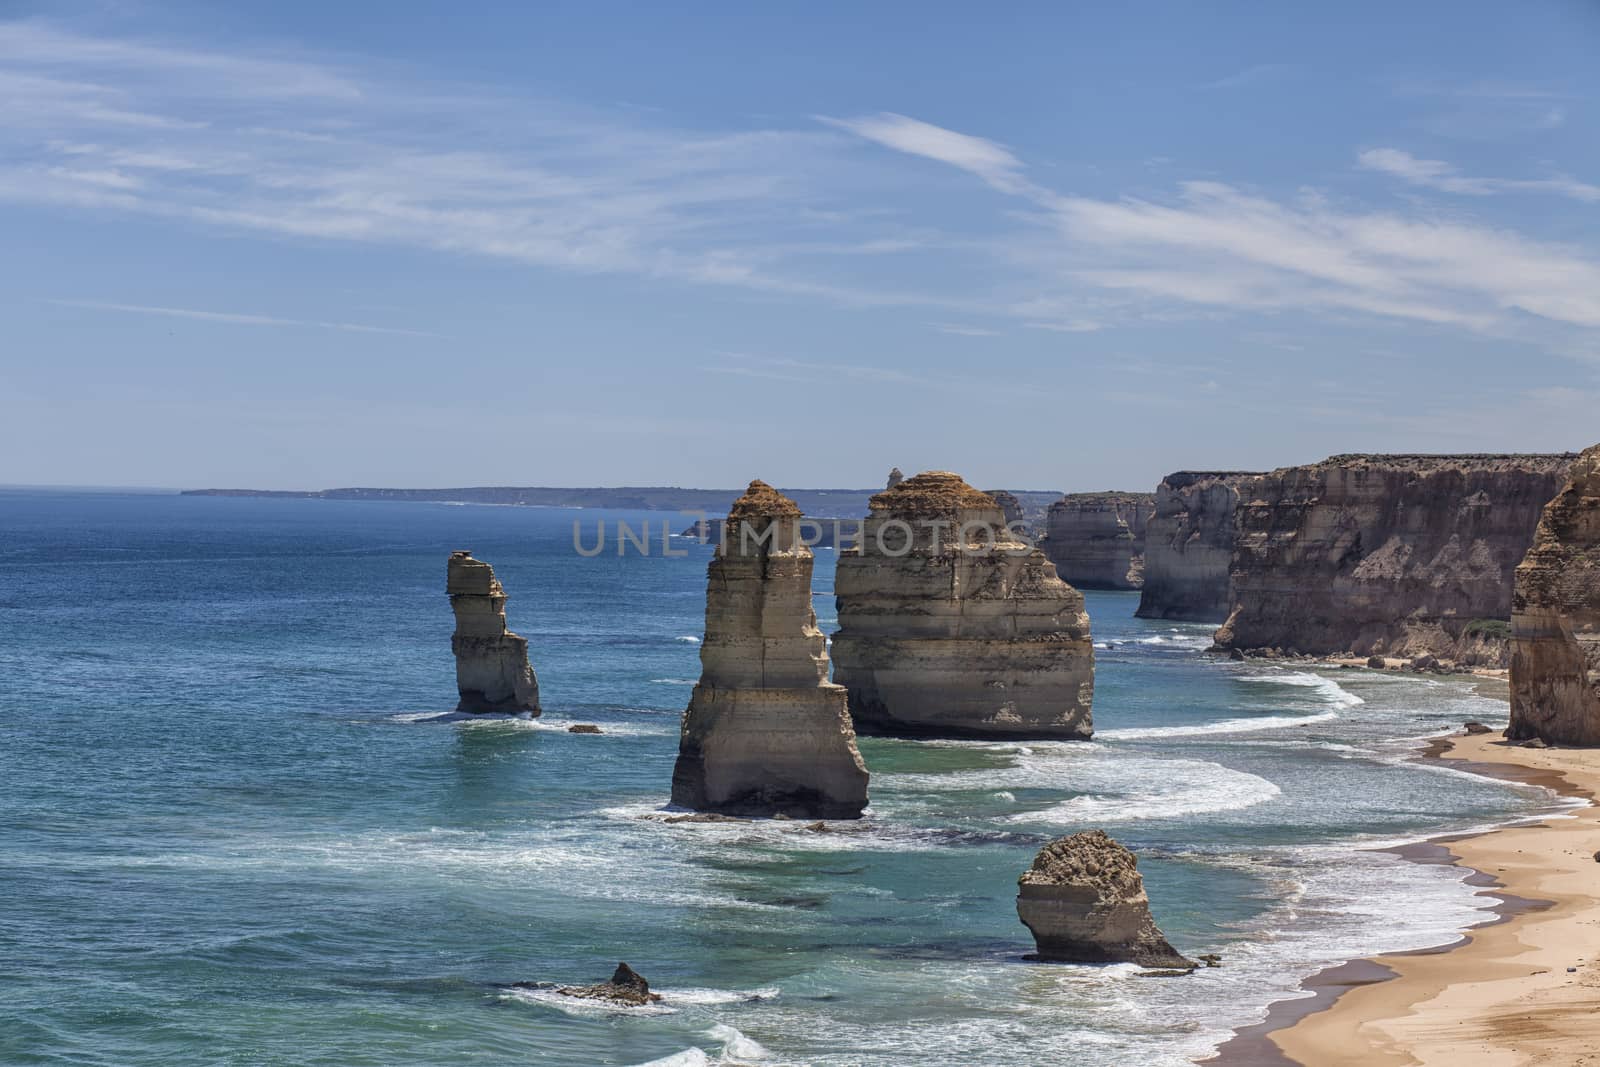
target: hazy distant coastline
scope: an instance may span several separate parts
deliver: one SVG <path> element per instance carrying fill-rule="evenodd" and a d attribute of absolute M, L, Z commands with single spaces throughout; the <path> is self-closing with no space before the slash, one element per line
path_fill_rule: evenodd
<path fill-rule="evenodd" d="M 473 503 L 553 507 L 698 512 L 720 516 L 743 490 L 670 487 L 464 487 L 433 489 L 341 488 L 313 491 L 235 489 L 184 490 L 181 495 L 208 496 Z M 878 489 L 785 489 L 781 492 L 795 500 L 806 514 L 817 517 L 851 517 L 866 514 L 869 499 Z M 1012 491 L 1027 510 L 1042 509 L 1061 497 L 1061 491 Z"/>

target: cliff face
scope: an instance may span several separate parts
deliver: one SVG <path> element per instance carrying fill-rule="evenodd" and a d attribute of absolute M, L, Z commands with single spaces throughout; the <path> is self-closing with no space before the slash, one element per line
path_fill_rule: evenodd
<path fill-rule="evenodd" d="M 1239 497 L 1239 484 L 1258 473 L 1185 471 L 1168 475 L 1157 488 L 1145 538 L 1143 584 L 1137 616 L 1145 618 L 1223 622 L 1228 616 L 1230 600 L 1230 571 L 1234 548 L 1235 511 Z"/>
<path fill-rule="evenodd" d="M 673 774 L 672 802 L 699 810 L 748 815 L 785 815 L 808 818 L 858 818 L 867 802 L 868 775 L 855 744 L 844 688 L 826 681 L 829 663 L 824 636 L 817 627 L 811 597 L 813 554 L 801 541 L 798 506 L 766 484 L 756 480 L 734 505 L 725 524 L 726 537 L 708 567 L 705 637 L 701 649 L 702 673 L 682 722 L 679 754 Z"/>
<path fill-rule="evenodd" d="M 528 662 L 526 639 L 508 630 L 505 613 L 507 595 L 488 563 L 471 558 L 470 552 L 452 552 L 447 569 L 447 589 L 456 623 L 451 645 L 456 659 L 459 698 L 458 711 L 482 712 L 515 711 L 540 712 L 538 682 Z"/>
<path fill-rule="evenodd" d="M 1218 646 L 1244 649 L 1274 647 L 1314 654 L 1436 655 L 1468 664 L 1501 664 L 1506 658 L 1505 642 L 1497 633 L 1511 614 L 1512 570 L 1527 552 L 1544 505 L 1561 488 L 1574 456 L 1569 455 L 1342 455 L 1314 465 L 1281 469 L 1241 483 L 1237 508 L 1230 616 L 1216 636 Z"/>
<path fill-rule="evenodd" d="M 1600 746 L 1600 445 L 1586 451 L 1572 467 L 1568 484 L 1545 508 L 1530 551 L 1516 570 L 1512 611 L 1511 720 L 1508 736 L 1516 739 L 1538 737 L 1550 742 Z"/>
<path fill-rule="evenodd" d="M 1155 506 L 1154 494 L 1113 492 L 1068 494 L 1050 506 L 1046 522 L 1046 535 L 1040 546 L 1064 580 L 1079 588 L 1102 589 L 1134 589 L 1142 583 L 1148 521 Z"/>
<path fill-rule="evenodd" d="M 1087 738 L 1092 728 L 1093 650 L 1082 595 L 1060 579 L 1043 553 L 1009 537 L 996 502 L 949 472 L 926 472 L 873 497 L 859 546 L 840 555 L 835 581 L 840 629 L 833 641 L 835 680 L 849 689 L 851 711 L 861 732 L 917 737 Z"/>

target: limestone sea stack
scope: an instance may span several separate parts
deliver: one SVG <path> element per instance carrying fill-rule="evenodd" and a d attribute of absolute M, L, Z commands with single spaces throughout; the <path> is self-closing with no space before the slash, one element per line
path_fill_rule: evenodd
<path fill-rule="evenodd" d="M 508 630 L 504 606 L 508 597 L 489 564 L 472 558 L 470 552 L 456 551 L 448 559 L 447 590 L 456 621 L 451 645 L 455 656 L 459 696 L 458 712 L 540 712 L 538 682 L 528 660 L 528 640 Z"/>
<path fill-rule="evenodd" d="M 951 472 L 924 472 L 872 497 L 858 545 L 840 555 L 835 580 L 839 626 L 832 647 L 836 682 L 849 690 L 851 712 L 859 732 L 906 737 L 949 738 L 1086 739 L 1092 733 L 1093 651 L 1082 594 L 1061 579 L 1042 552 L 1011 537 L 997 503 Z"/>
<path fill-rule="evenodd" d="M 1234 551 L 1235 513 L 1242 483 L 1259 473 L 1236 472 L 1184 471 L 1170 474 L 1158 485 L 1145 537 L 1141 599 L 1135 615 L 1146 618 L 1220 623 L 1227 619 L 1230 603 L 1230 570 Z"/>
<path fill-rule="evenodd" d="M 1038 959 L 1045 961 L 1093 963 L 1130 962 L 1153 968 L 1192 969 L 1199 964 L 1182 956 L 1168 942 L 1154 922 L 1135 855 L 1099 829 L 1062 837 L 1046 845 L 1019 879 L 1018 916 L 1034 935 Z"/>
<path fill-rule="evenodd" d="M 1154 495 L 1146 493 L 1107 492 L 1067 494 L 1049 507 L 1045 537 L 1040 547 L 1055 565 L 1059 577 L 1080 589 L 1124 590 L 1137 588 L 1142 584 L 1147 523 L 1154 506 Z"/>
<path fill-rule="evenodd" d="M 1242 483 L 1237 507 L 1230 616 L 1215 637 L 1219 647 L 1244 650 L 1271 648 L 1321 655 L 1433 657 L 1463 665 L 1505 665 L 1514 569 L 1530 549 L 1543 507 L 1562 488 L 1575 455 L 1551 455 L 1340 455 L 1310 466 L 1284 468 Z"/>
<path fill-rule="evenodd" d="M 708 569 L 705 634 L 701 649 L 702 673 L 682 722 L 679 754 L 672 778 L 672 803 L 691 809 L 735 815 L 781 815 L 811 819 L 859 818 L 867 802 L 868 773 L 858 751 L 843 687 L 828 682 L 826 639 L 817 626 L 811 598 L 813 552 L 801 542 L 799 507 L 759 479 L 735 502 L 723 528 L 723 537 Z"/>
<path fill-rule="evenodd" d="M 1586 451 L 1572 467 L 1566 487 L 1545 507 L 1531 549 L 1516 570 L 1512 609 L 1511 718 L 1507 735 L 1516 741 L 1535 738 L 1554 743 L 1591 746 L 1600 744 L 1600 445 Z"/>

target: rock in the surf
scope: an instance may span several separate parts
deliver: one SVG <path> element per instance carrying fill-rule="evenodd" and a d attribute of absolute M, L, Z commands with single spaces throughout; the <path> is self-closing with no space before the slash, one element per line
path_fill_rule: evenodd
<path fill-rule="evenodd" d="M 1538 738 L 1547 742 L 1576 745 L 1600 745 L 1600 445 L 1586 451 L 1571 468 L 1566 486 L 1545 507 L 1530 550 L 1516 569 L 1512 609 L 1511 712 L 1507 735 L 1514 740 Z"/>
<path fill-rule="evenodd" d="M 699 811 L 815 819 L 859 818 L 867 802 L 868 773 L 857 748 L 843 687 L 829 683 L 826 639 L 817 626 L 811 598 L 813 555 L 802 539 L 800 507 L 759 479 L 735 503 L 724 525 L 725 535 L 708 567 L 705 633 L 700 650 L 702 673 L 682 722 L 679 753 L 672 779 L 672 803 Z"/>
<path fill-rule="evenodd" d="M 874 496 L 857 545 L 840 555 L 835 580 L 839 625 L 832 647 L 836 681 L 850 691 L 850 707 L 858 732 L 910 737 L 1084 739 L 1091 735 L 1094 656 L 1083 595 L 1059 577 L 1044 553 L 1012 537 L 996 502 L 951 472 L 924 472 Z"/>
<path fill-rule="evenodd" d="M 458 712 L 540 712 L 538 681 L 528 661 L 527 640 L 508 630 L 505 609 L 508 597 L 489 564 L 472 558 L 469 551 L 456 551 L 448 559 L 447 590 L 456 621 L 451 645 L 455 656 L 459 697 Z"/>
<path fill-rule="evenodd" d="M 604 1000 L 630 1006 L 641 1006 L 662 1000 L 661 996 L 651 992 L 647 981 L 624 962 L 620 962 L 609 981 L 587 986 L 558 988 L 557 992 L 566 996 L 584 999 Z"/>
<path fill-rule="evenodd" d="M 1098 829 L 1060 838 L 1045 846 L 1019 880 L 1018 916 L 1034 935 L 1039 960 L 1055 962 L 1132 962 L 1151 968 L 1190 969 L 1199 965 L 1175 951 L 1155 924 L 1134 854 Z"/>

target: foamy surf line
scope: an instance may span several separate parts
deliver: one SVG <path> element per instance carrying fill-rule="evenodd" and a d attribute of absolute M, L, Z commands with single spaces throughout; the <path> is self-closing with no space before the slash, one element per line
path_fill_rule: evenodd
<path fill-rule="evenodd" d="M 1251 719 L 1232 719 L 1202 724 L 1168 727 L 1128 728 L 1096 731 L 1095 737 L 1102 740 L 1156 740 L 1183 737 L 1235 734 L 1303 726 L 1333 720 L 1339 717 L 1335 711 L 1303 716 L 1267 716 Z"/>
<path fill-rule="evenodd" d="M 1364 699 L 1346 690 L 1331 679 L 1307 672 L 1241 675 L 1238 680 L 1247 683 L 1282 685 L 1313 690 L 1323 702 L 1339 707 L 1353 707 L 1367 703 Z"/>
<path fill-rule="evenodd" d="M 772 1054 L 763 1046 L 734 1027 L 717 1022 L 703 1032 L 705 1037 L 720 1045 L 715 1060 L 701 1048 L 693 1047 L 671 1055 L 641 1064 L 636 1067 L 710 1067 L 714 1065 L 770 1062 Z"/>

